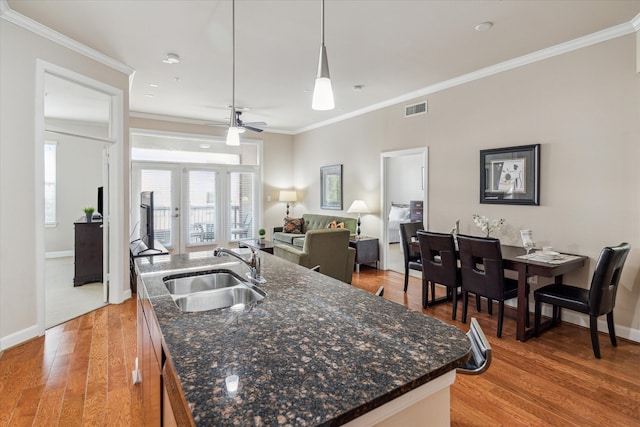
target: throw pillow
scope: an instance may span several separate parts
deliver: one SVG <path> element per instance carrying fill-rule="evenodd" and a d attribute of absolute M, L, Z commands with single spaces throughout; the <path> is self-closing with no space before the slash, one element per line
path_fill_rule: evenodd
<path fill-rule="evenodd" d="M 298 234 L 302 234 L 303 230 L 304 220 L 303 218 L 297 218 L 285 217 L 284 222 L 283 231 L 286 233 Z"/>
<path fill-rule="evenodd" d="M 336 228 L 345 228 L 345 224 L 342 222 L 336 224 Z"/>
<path fill-rule="evenodd" d="M 335 220 L 333 221 L 329 223 L 328 222 L 327 228 L 332 229 L 332 228 L 336 228 L 337 226 L 337 224 Z"/>

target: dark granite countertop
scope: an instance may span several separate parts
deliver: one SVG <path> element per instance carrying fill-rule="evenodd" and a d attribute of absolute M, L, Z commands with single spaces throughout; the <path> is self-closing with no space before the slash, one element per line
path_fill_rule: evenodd
<path fill-rule="evenodd" d="M 248 269 L 231 257 L 213 258 L 211 252 L 136 259 L 138 271 L 148 293 L 162 332 L 164 343 L 173 363 L 196 424 L 204 426 L 289 425 L 301 426 L 342 424 L 440 376 L 464 363 L 470 351 L 470 345 L 465 333 L 453 326 L 328 277 L 262 252 L 262 273 L 268 282 L 259 286 L 269 295 L 250 311 L 238 313 L 225 309 L 186 314 L 178 309 L 161 280 L 172 273 L 217 268 L 230 269 L 244 275 Z M 240 379 L 238 392 L 230 396 L 225 387 L 225 377 L 237 374 Z"/>

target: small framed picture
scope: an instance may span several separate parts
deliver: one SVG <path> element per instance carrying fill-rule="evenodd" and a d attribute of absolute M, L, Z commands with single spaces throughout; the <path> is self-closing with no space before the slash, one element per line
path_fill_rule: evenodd
<path fill-rule="evenodd" d="M 321 201 L 320 205 L 321 209 L 343 210 L 342 185 L 342 165 L 333 165 L 321 167 L 320 175 L 321 187 Z"/>
<path fill-rule="evenodd" d="M 539 196 L 540 144 L 492 149 L 480 150 L 480 203 L 531 205 L 539 205 Z"/>

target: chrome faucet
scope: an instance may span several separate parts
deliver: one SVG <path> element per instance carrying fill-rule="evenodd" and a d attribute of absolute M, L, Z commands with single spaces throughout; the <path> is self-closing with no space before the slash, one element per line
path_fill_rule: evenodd
<path fill-rule="evenodd" d="M 213 254 L 215 256 L 220 257 L 226 254 L 226 255 L 234 257 L 243 263 L 249 268 L 251 280 L 255 283 L 262 283 L 265 281 L 261 276 L 261 260 L 257 252 L 254 248 L 250 248 L 251 252 L 251 257 L 249 262 L 240 255 L 233 251 L 229 249 L 223 248 L 215 248 Z"/>

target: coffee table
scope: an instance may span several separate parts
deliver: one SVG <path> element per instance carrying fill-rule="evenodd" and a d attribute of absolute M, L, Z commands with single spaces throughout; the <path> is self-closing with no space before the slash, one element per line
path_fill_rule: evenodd
<path fill-rule="evenodd" d="M 265 239 L 245 239 L 238 242 L 240 248 L 252 248 L 260 250 L 268 253 L 273 254 L 274 248 L 274 243 Z"/>

